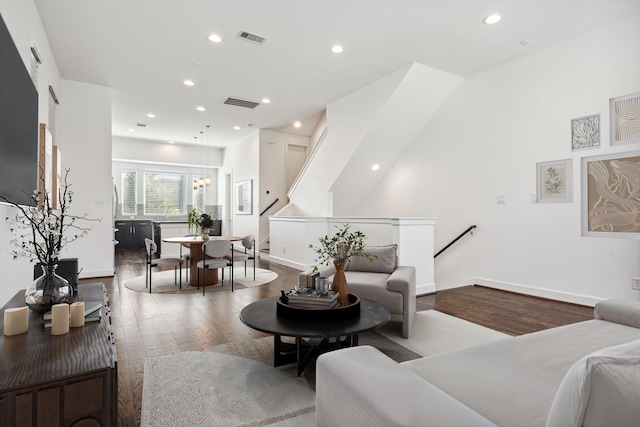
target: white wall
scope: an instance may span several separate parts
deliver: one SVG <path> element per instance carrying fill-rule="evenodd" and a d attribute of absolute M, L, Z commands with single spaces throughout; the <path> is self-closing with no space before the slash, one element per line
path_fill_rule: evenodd
<path fill-rule="evenodd" d="M 225 189 L 225 174 L 231 174 L 231 183 L 232 201 L 230 221 L 223 226 L 228 227 L 225 234 L 229 233 L 235 236 L 243 236 L 251 234 L 258 237 L 259 223 L 259 209 L 258 202 L 259 198 L 260 178 L 259 171 L 260 163 L 259 159 L 260 153 L 259 131 L 257 130 L 240 141 L 236 142 L 225 150 L 223 167 L 220 173 L 220 183 L 219 192 L 221 203 L 224 199 L 227 189 Z M 253 198 L 252 215 L 247 215 L 243 214 L 239 215 L 235 213 L 236 195 L 235 184 L 248 180 L 252 180 L 253 190 Z"/>
<path fill-rule="evenodd" d="M 199 167 L 208 166 L 212 168 L 222 167 L 224 155 L 224 150 L 219 148 L 213 147 L 208 148 L 195 145 L 160 143 L 157 141 L 152 141 L 136 138 L 113 137 L 112 142 L 112 155 L 114 160 L 122 160 L 171 165 L 185 165 Z"/>
<path fill-rule="evenodd" d="M 61 147 L 63 168 L 70 168 L 69 182 L 74 193 L 71 214 L 81 215 L 85 213 L 92 218 L 102 218 L 101 222 L 93 224 L 93 228 L 87 236 L 69 245 L 67 257 L 77 257 L 81 270 L 80 278 L 108 276 L 114 274 L 114 257 L 112 211 L 111 146 L 111 88 L 66 80 L 62 80 L 62 88 L 60 98 L 60 133 L 59 143 Z"/>
<path fill-rule="evenodd" d="M 609 143 L 609 98 L 640 91 L 640 16 L 635 16 L 612 26 L 591 32 L 467 78 L 405 153 L 356 214 L 362 216 L 437 216 L 435 249 L 439 250 L 471 224 L 478 224 L 475 235 L 464 239 L 437 258 L 435 264 L 437 287 L 443 289 L 476 282 L 548 297 L 588 303 L 598 298 L 619 297 L 638 300 L 640 293 L 631 289 L 631 276 L 640 276 L 640 243 L 635 239 L 581 237 L 580 159 L 584 157 L 640 149 L 639 144 L 612 148 Z M 573 159 L 573 204 L 533 204 L 530 197 L 536 190 L 536 162 Z M 570 119 L 597 113 L 601 114 L 601 149 L 571 152 Z M 498 194 L 507 195 L 507 205 L 498 205 L 495 199 Z"/>
<path fill-rule="evenodd" d="M 49 110 L 49 96 L 48 87 L 49 81 L 60 93 L 60 75 L 33 0 L 22 0 L 20 1 L 0 1 L 0 13 L 10 32 L 27 70 L 31 70 L 31 59 L 30 48 L 32 39 L 36 42 L 43 57 L 43 63 L 39 66 L 38 93 L 39 108 L 38 115 L 39 122 L 48 124 Z M 0 240 L 3 244 L 0 250 L 0 305 L 3 305 L 21 289 L 25 289 L 33 279 L 33 264 L 28 260 L 22 259 L 14 260 L 10 253 L 11 247 L 9 243 L 12 237 L 9 228 L 9 223 L 3 219 L 16 213 L 16 209 L 5 204 L 0 204 Z"/>

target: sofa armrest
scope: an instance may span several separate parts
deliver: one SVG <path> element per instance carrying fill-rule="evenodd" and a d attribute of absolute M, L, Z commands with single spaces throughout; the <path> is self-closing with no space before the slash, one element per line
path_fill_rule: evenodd
<path fill-rule="evenodd" d="M 596 303 L 594 310 L 594 318 L 637 328 L 640 328 L 640 303 L 632 301 L 617 299 L 610 299 Z"/>
<path fill-rule="evenodd" d="M 338 425 L 361 426 L 379 425 L 412 426 L 424 425 L 437 426 L 495 426 L 491 422 L 470 408 L 370 346 L 359 346 L 326 353 L 317 358 L 316 373 L 316 418 L 318 426 L 333 426 Z"/>
<path fill-rule="evenodd" d="M 403 316 L 402 337 L 409 338 L 416 311 L 416 271 L 414 266 L 398 266 L 395 271 L 391 274 L 387 280 L 387 289 L 391 291 L 400 292 L 403 296 Z"/>

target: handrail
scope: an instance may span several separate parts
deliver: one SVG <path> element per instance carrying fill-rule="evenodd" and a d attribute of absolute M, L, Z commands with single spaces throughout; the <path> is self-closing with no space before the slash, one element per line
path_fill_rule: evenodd
<path fill-rule="evenodd" d="M 478 226 L 474 225 L 471 225 L 470 227 L 463 232 L 458 236 L 442 249 L 435 254 L 434 257 L 435 258 L 451 246 L 461 238 L 465 235 L 470 232 Z"/>
<path fill-rule="evenodd" d="M 268 207 L 261 212 L 259 216 L 261 216 L 265 213 L 279 201 L 279 198 L 276 199 L 276 200 L 271 203 Z"/>

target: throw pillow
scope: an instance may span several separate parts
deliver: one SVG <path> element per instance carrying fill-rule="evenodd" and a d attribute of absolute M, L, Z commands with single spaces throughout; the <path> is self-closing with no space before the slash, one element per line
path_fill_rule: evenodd
<path fill-rule="evenodd" d="M 347 270 L 351 271 L 370 272 L 383 273 L 390 274 L 394 272 L 396 268 L 396 259 L 397 245 L 365 247 L 365 253 L 377 257 L 372 262 L 365 256 L 355 256 L 351 257 L 348 265 Z"/>
<path fill-rule="evenodd" d="M 640 415 L 640 340 L 595 351 L 576 362 L 569 370 L 563 379 L 554 398 L 546 423 L 547 427 L 590 426 L 614 425 L 620 427 L 637 425 Z"/>

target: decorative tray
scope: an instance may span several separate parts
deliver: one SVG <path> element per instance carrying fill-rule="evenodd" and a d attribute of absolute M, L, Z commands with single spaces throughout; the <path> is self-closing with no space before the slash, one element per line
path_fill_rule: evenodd
<path fill-rule="evenodd" d="M 360 315 L 360 297 L 350 293 L 348 296 L 348 305 L 331 308 L 305 308 L 292 306 L 284 303 L 277 298 L 277 314 L 284 317 L 306 321 L 330 321 L 356 317 Z"/>

